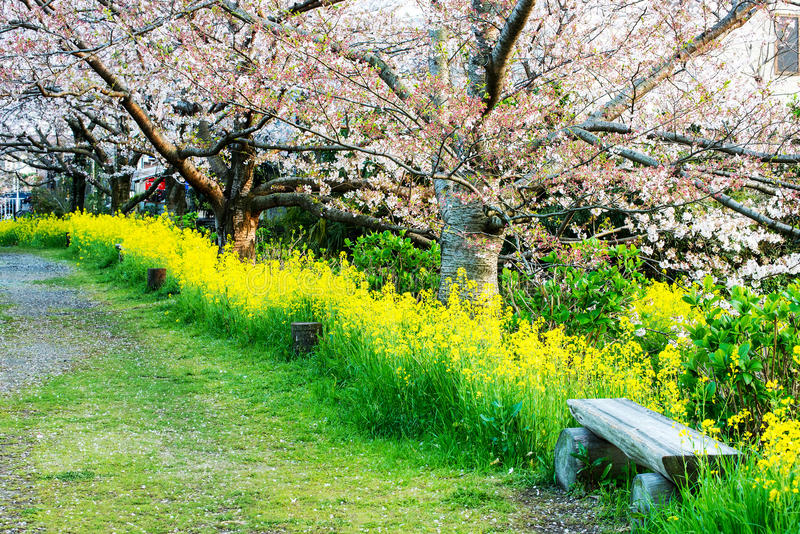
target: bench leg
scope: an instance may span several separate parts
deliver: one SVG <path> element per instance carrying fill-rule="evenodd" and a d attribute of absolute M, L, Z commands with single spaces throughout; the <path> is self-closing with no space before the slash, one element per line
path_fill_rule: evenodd
<path fill-rule="evenodd" d="M 581 427 L 579 428 L 567 428 L 562 431 L 555 447 L 555 471 L 557 483 L 562 489 L 567 490 L 577 482 L 579 474 L 587 479 L 600 476 L 608 463 L 613 464 L 607 476 L 614 478 L 625 474 L 630 462 L 627 456 L 615 446 L 586 429 Z M 590 473 L 582 471 L 584 463 L 572 454 L 579 454 L 581 446 L 586 449 L 588 459 L 592 462 L 600 458 L 606 459 L 601 466 Z"/>
<path fill-rule="evenodd" d="M 634 512 L 642 514 L 648 514 L 651 509 L 665 504 L 674 499 L 679 497 L 679 492 L 676 486 L 668 479 L 657 473 L 644 473 L 636 476 L 633 480 L 631 490 L 631 507 Z"/>

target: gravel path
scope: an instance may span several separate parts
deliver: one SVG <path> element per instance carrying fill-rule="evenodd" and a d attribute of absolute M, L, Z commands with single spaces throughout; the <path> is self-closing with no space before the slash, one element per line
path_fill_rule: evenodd
<path fill-rule="evenodd" d="M 0 395 L 12 395 L 48 377 L 65 372 L 83 358 L 104 349 L 113 338 L 108 325 L 108 316 L 79 291 L 42 282 L 67 275 L 73 272 L 68 264 L 47 260 L 38 256 L 0 248 Z M 0 533 L 32 532 L 18 513 L 33 504 L 29 481 L 19 473 L 27 472 L 26 461 L 30 447 L 28 443 L 0 434 Z"/>
<path fill-rule="evenodd" d="M 0 394 L 7 394 L 48 376 L 60 373 L 69 368 L 72 362 L 84 353 L 83 343 L 76 343 L 69 329 L 63 327 L 72 319 L 82 319 L 95 305 L 73 290 L 45 284 L 35 283 L 70 274 L 71 270 L 68 265 L 51 261 L 29 254 L 0 251 L 0 306 L 5 307 L 0 325 Z"/>

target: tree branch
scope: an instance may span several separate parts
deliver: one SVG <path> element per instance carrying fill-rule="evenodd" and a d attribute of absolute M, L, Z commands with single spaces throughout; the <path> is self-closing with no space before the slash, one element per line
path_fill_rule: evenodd
<path fill-rule="evenodd" d="M 487 96 L 485 114 L 490 112 L 497 103 L 508 75 L 510 57 L 535 5 L 536 0 L 518 0 L 510 15 L 501 31 L 496 43 L 489 56 L 489 61 L 486 67 L 486 84 Z"/>
<path fill-rule="evenodd" d="M 704 51 L 713 43 L 735 29 L 740 27 L 753 16 L 762 2 L 754 0 L 741 0 L 734 3 L 730 11 L 708 30 L 704 31 L 686 43 L 668 58 L 653 67 L 646 76 L 634 80 L 630 88 L 624 89 L 589 116 L 594 119 L 614 120 L 618 117 L 636 101 L 640 99 L 656 87 L 664 80 L 671 76 L 676 67 L 681 63 Z"/>
<path fill-rule="evenodd" d="M 141 202 L 145 201 L 156 192 L 158 188 L 165 179 L 165 175 L 161 175 L 143 192 L 133 196 L 120 208 L 120 213 L 127 214 L 131 211 Z"/>
<path fill-rule="evenodd" d="M 695 187 L 715 200 L 722 205 L 754 221 L 783 235 L 791 237 L 796 240 L 800 239 L 800 228 L 794 227 L 776 220 L 743 205 L 722 192 L 709 190 L 711 189 L 698 179 L 691 179 L 686 171 L 680 170 L 679 172 L 682 177 L 689 179 Z M 578 138 L 601 149 L 646 166 L 655 167 L 662 166 L 658 160 L 640 152 L 630 149 L 610 146 L 593 134 L 579 128 L 571 128 L 570 131 Z"/>
<path fill-rule="evenodd" d="M 318 197 L 314 198 L 301 193 L 276 193 L 261 197 L 258 197 L 252 201 L 251 206 L 257 211 L 278 207 L 299 207 L 320 218 L 332 221 L 350 224 L 374 230 L 388 230 L 396 233 L 406 232 L 409 238 L 420 246 L 430 247 L 434 240 L 428 232 L 396 225 L 368 215 L 351 213 L 342 209 L 327 205 L 326 200 Z"/>

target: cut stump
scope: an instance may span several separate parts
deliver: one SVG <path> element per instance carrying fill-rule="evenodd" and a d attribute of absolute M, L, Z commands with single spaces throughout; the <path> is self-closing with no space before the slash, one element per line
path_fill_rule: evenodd
<path fill-rule="evenodd" d="M 657 473 L 646 473 L 638 475 L 633 479 L 631 489 L 631 507 L 634 512 L 644 514 L 648 514 L 652 508 L 662 506 L 676 498 L 680 495 L 677 487 L 668 479 Z"/>
<path fill-rule="evenodd" d="M 296 354 L 306 354 L 312 351 L 318 345 L 319 339 L 322 334 L 322 324 L 319 322 L 296 322 L 291 324 L 291 332 L 293 343 L 293 349 Z"/>
<path fill-rule="evenodd" d="M 164 285 L 166 278 L 166 268 L 149 268 L 147 271 L 147 288 L 152 291 L 158 290 Z"/>

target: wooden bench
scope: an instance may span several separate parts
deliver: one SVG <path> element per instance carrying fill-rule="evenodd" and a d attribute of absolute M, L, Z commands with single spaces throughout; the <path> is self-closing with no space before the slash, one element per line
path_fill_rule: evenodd
<path fill-rule="evenodd" d="M 631 461 L 654 472 L 637 475 L 633 480 L 631 502 L 638 512 L 648 512 L 652 504 L 664 503 L 677 495 L 676 485 L 682 485 L 695 481 L 701 462 L 718 463 L 723 459 L 738 456 L 740 451 L 624 398 L 612 399 L 575 399 L 566 401 L 573 416 L 584 428 L 565 429 L 560 436 L 555 449 L 557 482 L 566 489 L 577 480 L 578 472 L 586 467 L 575 457 L 583 448 L 591 462 L 603 457 L 612 463 L 612 473 L 621 473 Z"/>

